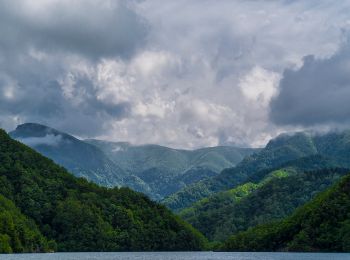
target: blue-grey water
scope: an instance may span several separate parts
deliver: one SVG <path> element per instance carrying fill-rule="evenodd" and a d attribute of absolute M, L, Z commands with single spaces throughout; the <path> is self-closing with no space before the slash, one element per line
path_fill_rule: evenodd
<path fill-rule="evenodd" d="M 293 260 L 297 259 L 304 260 L 350 260 L 350 254 L 306 253 L 237 253 L 215 252 L 127 252 L 123 253 L 64 253 L 42 254 L 22 254 L 0 255 L 0 259 L 9 260 L 88 260 L 164 260 L 242 260 Z"/>

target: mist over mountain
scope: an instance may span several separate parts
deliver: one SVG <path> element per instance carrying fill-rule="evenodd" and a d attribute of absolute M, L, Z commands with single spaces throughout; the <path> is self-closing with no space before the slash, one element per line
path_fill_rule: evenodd
<path fill-rule="evenodd" d="M 70 135 L 44 125 L 32 123 L 27 123 L 18 126 L 15 130 L 9 133 L 11 137 L 33 148 L 39 152 L 67 169 L 77 176 L 85 178 L 99 184 L 110 187 L 115 186 L 121 186 L 123 183 L 123 176 L 125 176 L 125 172 L 98 149 L 94 146 L 84 142 Z"/>
<path fill-rule="evenodd" d="M 40 124 L 26 123 L 17 127 L 14 131 L 10 132 L 10 136 L 32 147 L 36 150 L 72 172 L 77 176 L 86 178 L 104 186 L 127 186 L 144 193 L 157 200 L 173 193 L 188 185 L 218 174 L 225 168 L 233 167 L 245 157 L 259 150 L 250 148 L 239 148 L 227 146 L 212 147 L 193 150 L 174 149 L 157 145 L 143 145 L 137 146 L 124 142 L 112 142 L 96 140 L 80 140 L 70 135 Z"/>

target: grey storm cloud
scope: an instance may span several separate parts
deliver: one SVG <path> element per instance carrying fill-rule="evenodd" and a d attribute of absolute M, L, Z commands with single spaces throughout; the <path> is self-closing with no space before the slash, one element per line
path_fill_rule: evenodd
<path fill-rule="evenodd" d="M 278 96 L 272 100 L 270 110 L 270 116 L 273 122 L 278 124 L 307 126 L 327 124 L 337 124 L 342 125 L 350 123 L 350 46 L 348 41 L 338 52 L 329 58 L 319 59 L 312 56 L 305 56 L 303 66 L 297 70 L 286 70 L 280 83 Z"/>
<path fill-rule="evenodd" d="M 20 115 L 23 120 L 27 121 L 38 122 L 49 125 L 57 125 L 58 121 L 65 130 L 75 134 L 80 134 L 93 135 L 102 131 L 102 126 L 105 121 L 122 118 L 127 116 L 130 106 L 127 102 L 123 102 L 116 104 L 105 103 L 97 99 L 96 90 L 91 79 L 81 76 L 74 84 L 75 91 L 83 94 L 75 93 L 80 96 L 84 100 L 77 105 L 65 96 L 60 83 L 56 80 L 49 79 L 54 78 L 59 69 L 51 71 L 42 67 L 41 73 L 44 75 L 39 77 L 35 74 L 30 73 L 19 65 L 20 71 L 16 74 L 11 74 L 17 81 L 18 83 L 6 82 L 6 78 L 0 79 L 0 86 L 2 85 L 5 91 L 3 95 L 0 95 L 0 114 Z M 6 94 L 6 88 L 8 88 L 9 94 Z M 14 86 L 10 84 L 18 84 Z M 14 95 L 10 97 L 7 95 Z"/>
<path fill-rule="evenodd" d="M 50 52 L 57 52 L 59 51 L 75 53 L 79 53 L 94 59 L 105 57 L 115 56 L 128 57 L 134 52 L 136 48 L 142 46 L 148 31 L 148 27 L 144 19 L 135 13 L 126 1 L 88 1 L 23 1 L 19 2 L 15 1 L 0 1 L 0 31 L 1 35 L 0 44 L 3 49 L 20 51 L 23 48 L 35 48 Z"/>
<path fill-rule="evenodd" d="M 326 0 L 295 1 L 185 0 L 170 1 L 158 0 L 0 0 L 0 127 L 12 130 L 19 124 L 29 122 L 41 123 L 81 137 L 91 137 L 142 144 L 148 142 L 184 148 L 230 144 L 245 146 L 263 146 L 268 139 L 287 129 L 296 129 L 295 125 L 306 125 L 333 120 L 346 120 L 346 115 L 341 115 L 342 108 L 349 111 L 345 98 L 347 94 L 344 82 L 348 79 L 346 73 L 326 71 L 326 63 L 330 63 L 336 70 L 336 64 L 347 59 L 347 51 L 342 50 L 329 60 L 319 58 L 328 57 L 338 49 L 342 38 L 342 30 L 350 27 L 350 4 L 346 1 L 333 4 Z M 306 98 L 305 91 L 314 89 L 321 84 L 317 92 L 328 91 L 328 100 L 321 100 L 326 96 L 319 92 L 319 102 L 324 104 L 324 109 L 321 113 L 316 100 L 298 101 Z M 307 69 L 318 70 L 320 80 L 312 79 L 313 87 L 309 87 L 306 78 L 312 75 Z M 336 81 L 338 91 L 327 90 L 325 82 Z M 315 58 L 307 58 L 302 68 L 295 71 L 289 69 L 301 65 L 302 57 L 313 54 Z M 331 101 L 337 101 L 337 107 L 332 109 Z M 292 101 L 298 105 L 287 105 Z M 293 83 L 298 80 L 299 87 Z"/>
<path fill-rule="evenodd" d="M 101 59 L 110 58 L 129 59 L 134 52 L 144 44 L 148 30 L 148 26 L 144 19 L 133 10 L 133 2 L 119 1 L 23 1 L 0 1 L 0 115 L 1 119 L 0 127 L 11 128 L 17 123 L 31 121 L 56 126 L 60 126 L 74 134 L 94 135 L 102 131 L 103 123 L 109 120 L 122 118 L 128 114 L 129 106 L 128 102 L 108 103 L 98 100 L 94 83 L 87 75 L 77 75 L 74 84 L 74 95 L 81 99 L 79 105 L 67 97 L 62 89 L 62 83 L 58 81 L 69 72 L 69 66 L 73 60 L 93 66 Z M 19 121 L 14 121 L 17 117 Z"/>

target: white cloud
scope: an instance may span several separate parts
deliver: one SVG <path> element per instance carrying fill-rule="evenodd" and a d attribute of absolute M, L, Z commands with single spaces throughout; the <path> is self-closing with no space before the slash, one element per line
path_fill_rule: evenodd
<path fill-rule="evenodd" d="M 29 146 L 35 147 L 36 146 L 44 145 L 53 146 L 57 146 L 61 143 L 62 139 L 62 137 L 63 136 L 59 135 L 48 134 L 42 137 L 35 137 L 19 138 L 18 140 L 23 143 Z"/>
<path fill-rule="evenodd" d="M 256 102 L 260 102 L 265 107 L 270 103 L 271 98 L 275 96 L 277 92 L 278 83 L 280 79 L 279 74 L 274 72 L 268 71 L 259 67 L 254 67 L 248 74 L 240 79 L 239 85 L 241 90 L 246 98 Z"/>
<path fill-rule="evenodd" d="M 136 56 L 131 65 L 131 70 L 136 74 L 143 77 L 143 79 L 148 79 L 155 80 L 163 76 L 163 78 L 166 74 L 170 75 L 179 73 L 181 69 L 181 63 L 180 59 L 176 56 L 168 52 L 162 51 L 145 51 Z"/>
<path fill-rule="evenodd" d="M 0 119 L 5 127 L 10 128 L 15 122 L 34 121 L 47 124 L 80 136 L 97 137 L 135 143 L 157 143 L 177 147 L 195 147 L 221 144 L 262 145 L 270 138 L 282 131 L 296 128 L 274 125 L 269 118 L 270 100 L 280 91 L 278 84 L 284 70 L 301 68 L 303 56 L 312 54 L 319 58 L 329 57 L 337 50 L 350 21 L 350 4 L 344 1 L 336 4 L 325 1 L 281 1 L 181 0 L 175 1 L 147 0 L 143 1 L 73 1 L 47 1 L 41 2 L 25 1 L 22 9 L 16 11 L 11 3 L 0 10 L 2 24 L 0 30 L 10 28 L 0 40 L 0 62 L 7 83 L 0 84 Z M 17 22 L 12 24 L 13 16 Z"/>

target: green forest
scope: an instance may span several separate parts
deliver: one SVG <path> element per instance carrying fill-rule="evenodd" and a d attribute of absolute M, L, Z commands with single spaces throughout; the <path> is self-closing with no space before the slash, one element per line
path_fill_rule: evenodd
<path fill-rule="evenodd" d="M 266 223 L 286 217 L 292 213 L 296 208 L 304 204 L 310 200 L 318 193 L 323 191 L 349 172 L 349 170 L 337 168 L 333 169 L 326 169 L 308 172 L 303 172 L 299 173 L 295 168 L 286 168 L 271 172 L 268 176 L 258 183 L 253 183 L 249 182 L 228 191 L 219 193 L 209 198 L 200 201 L 191 207 L 187 208 L 180 212 L 180 216 L 199 230 L 211 240 L 222 241 L 226 239 L 231 235 L 257 225 Z"/>
<path fill-rule="evenodd" d="M 4 131 L 0 130 L 0 252 L 6 253 L 15 252 L 83 251 L 155 251 L 202 250 L 207 240 L 190 225 L 180 219 L 163 206 L 152 201 L 140 193 L 135 192 L 127 188 L 115 188 L 111 189 L 100 187 L 81 178 L 76 178 L 64 169 L 38 153 L 22 144 L 11 139 Z"/>
<path fill-rule="evenodd" d="M 258 152 L 244 158 L 236 167 L 225 169 L 219 174 L 211 178 L 206 179 L 188 186 L 164 199 L 163 203 L 175 211 L 178 212 L 196 202 L 219 192 L 226 191 L 248 182 L 253 178 L 258 177 L 261 179 L 272 170 L 280 168 L 285 164 L 301 159 L 300 164 L 308 166 L 309 168 L 318 169 L 334 167 L 350 168 L 350 131 L 333 132 L 322 135 L 312 135 L 302 132 L 291 135 L 281 135 L 269 141 L 265 148 Z M 308 159 L 303 162 L 301 161 L 306 158 L 312 158 L 310 163 Z"/>
<path fill-rule="evenodd" d="M 350 175 L 346 175 L 341 181 L 331 188 L 324 192 L 318 195 L 314 199 L 298 209 L 289 217 L 281 221 L 258 226 L 239 233 L 233 236 L 226 241 L 220 250 L 229 251 L 298 251 L 321 252 L 350 252 Z"/>
<path fill-rule="evenodd" d="M 101 187 L 83 178 L 75 177 L 62 167 L 28 147 L 10 138 L 7 133 L 1 130 L 0 135 L 0 253 L 37 252 L 111 251 L 192 251 L 212 249 L 226 251 L 317 251 L 344 252 L 350 251 L 350 187 L 349 164 L 346 159 L 349 149 L 349 134 L 343 134 L 313 138 L 300 134 L 289 138 L 285 137 L 270 141 L 267 147 L 256 153 L 248 156 L 234 168 L 227 169 L 218 175 L 196 183 L 196 190 L 189 186 L 180 193 L 176 193 L 163 201 L 166 205 L 171 207 L 179 215 L 174 214 L 165 206 L 150 199 L 145 195 L 127 188 L 113 188 Z M 187 200 L 186 193 L 191 193 Z"/>

